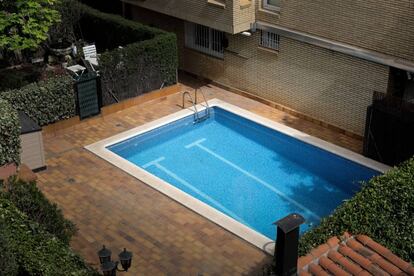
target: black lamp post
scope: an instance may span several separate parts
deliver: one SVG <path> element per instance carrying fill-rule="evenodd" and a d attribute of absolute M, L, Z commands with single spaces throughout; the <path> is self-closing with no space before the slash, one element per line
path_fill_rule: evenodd
<path fill-rule="evenodd" d="M 277 226 L 277 234 L 275 255 L 276 271 L 276 276 L 289 276 L 296 275 L 297 271 L 298 248 L 299 234 L 299 226 L 306 220 L 299 214 L 293 213 L 281 219 L 275 223 Z"/>
<path fill-rule="evenodd" d="M 118 254 L 121 265 L 126 272 L 130 267 L 132 262 L 132 253 L 126 250 L 126 248 L 124 248 L 124 249 L 119 255 Z"/>
<path fill-rule="evenodd" d="M 105 245 L 102 246 L 104 247 L 100 250 L 98 252 L 99 259 L 101 264 L 103 264 L 111 261 L 111 251 L 105 247 Z"/>
<path fill-rule="evenodd" d="M 118 269 L 118 266 L 119 262 L 117 261 L 115 262 L 111 261 L 111 251 L 105 247 L 105 244 L 102 249 L 98 251 L 98 254 L 101 265 L 101 269 L 103 273 L 103 275 L 108 276 L 116 276 L 116 271 L 120 271 L 121 272 L 126 271 L 130 268 L 132 261 L 132 253 L 126 250 L 126 248 L 118 255 L 119 257 L 120 262 L 123 269 Z"/>

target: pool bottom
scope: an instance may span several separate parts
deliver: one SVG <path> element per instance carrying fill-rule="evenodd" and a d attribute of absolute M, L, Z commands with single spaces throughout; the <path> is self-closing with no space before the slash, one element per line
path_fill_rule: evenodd
<path fill-rule="evenodd" d="M 107 147 L 135 136 L 141 134 L 145 133 L 151 130 L 183 118 L 192 115 L 192 110 L 184 110 L 177 113 L 145 125 L 96 143 L 86 148 L 154 188 L 160 191 L 184 205 L 209 219 L 267 252 L 272 252 L 272 240 L 252 229 L 195 198 L 187 194 L 159 178 L 136 166 L 130 162 L 108 150 Z M 349 151 L 330 144 L 295 130 L 266 119 L 244 110 L 221 101 L 214 100 L 209 102 L 211 106 L 217 106 L 228 111 L 249 119 L 298 139 L 323 148 L 359 163 L 378 170 L 385 170 L 387 167 Z"/>

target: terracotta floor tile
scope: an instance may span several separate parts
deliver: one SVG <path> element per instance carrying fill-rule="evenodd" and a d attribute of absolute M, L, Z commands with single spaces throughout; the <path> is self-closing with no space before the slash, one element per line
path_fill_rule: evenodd
<path fill-rule="evenodd" d="M 44 192 L 46 196 L 61 207 L 66 217 L 70 218 L 80 230 L 70 243 L 74 249 L 93 265 L 97 265 L 96 251 L 104 244 L 116 254 L 123 248 L 133 249 L 134 257 L 131 271 L 122 275 L 197 275 L 197 273 L 216 275 L 227 275 L 251 274 L 262 269 L 263 265 L 272 259 L 260 250 L 158 192 L 91 153 L 82 147 L 134 127 L 181 110 L 177 104 L 181 103 L 181 92 L 161 99 L 146 103 L 109 115 L 86 120 L 75 126 L 44 136 L 44 140 L 48 169 L 39 173 L 38 185 Z M 295 117 L 260 103 L 210 85 L 203 88 L 207 98 L 218 98 L 273 120 L 357 152 L 361 152 L 362 142 L 318 125 Z M 183 86 L 183 90 L 190 90 L 190 87 Z"/>

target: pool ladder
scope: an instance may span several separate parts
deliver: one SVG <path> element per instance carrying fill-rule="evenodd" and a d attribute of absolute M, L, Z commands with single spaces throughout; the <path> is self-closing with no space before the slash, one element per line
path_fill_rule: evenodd
<path fill-rule="evenodd" d="M 200 89 L 195 89 L 195 101 L 193 98 L 190 93 L 191 92 L 186 91 L 183 93 L 182 98 L 182 107 L 184 110 L 185 106 L 185 101 L 186 95 L 190 100 L 191 104 L 192 102 L 193 107 L 194 115 L 193 113 L 194 119 L 194 123 L 198 123 L 203 121 L 209 118 L 210 116 L 210 107 L 208 103 L 202 90 Z M 201 114 L 201 111 L 198 111 L 197 106 L 197 92 L 200 91 L 204 101 L 205 105 L 201 104 L 204 108 L 205 106 L 204 114 Z"/>

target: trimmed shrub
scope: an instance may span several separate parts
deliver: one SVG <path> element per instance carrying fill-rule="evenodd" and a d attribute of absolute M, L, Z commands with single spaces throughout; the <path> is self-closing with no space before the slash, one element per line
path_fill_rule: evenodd
<path fill-rule="evenodd" d="M 17 208 L 28 216 L 30 220 L 33 220 L 41 225 L 49 232 L 68 245 L 71 238 L 76 232 L 76 227 L 72 222 L 64 218 L 62 211 L 58 208 L 56 204 L 50 202 L 37 187 L 35 183 L 27 183 L 20 181 L 13 181 L 8 187 L 5 197 L 11 201 Z"/>
<path fill-rule="evenodd" d="M 165 34 L 165 32 L 159 29 L 147 26 L 137 22 L 129 20 L 117 15 L 101 12 L 86 5 L 81 4 L 81 12 L 80 27 L 82 36 L 88 41 L 94 41 L 99 52 L 101 52 L 108 50 L 112 50 L 121 46 L 125 46 L 129 44 L 152 39 L 153 38 L 158 35 Z M 101 35 L 104 29 L 105 35 Z"/>
<path fill-rule="evenodd" d="M 23 213 L 16 208 L 12 202 L 0 196 L 0 223 L 3 227 L 9 242 L 8 246 L 14 254 L 16 262 L 19 268 L 19 275 L 40 275 L 44 276 L 67 275 L 99 275 L 98 273 L 85 264 L 83 260 L 76 254 L 64 243 L 48 232 L 43 229 L 38 223 L 32 221 Z M 17 274 L 8 274 L 12 276 Z"/>
<path fill-rule="evenodd" d="M 113 95 L 119 100 L 125 99 L 137 96 L 143 93 L 160 88 L 162 84 L 166 85 L 170 85 L 176 82 L 176 72 L 178 65 L 177 43 L 175 34 L 165 32 L 161 30 L 140 24 L 140 23 L 125 19 L 119 16 L 100 12 L 87 6 L 83 6 L 83 13 L 80 23 L 83 36 L 88 40 L 96 43 L 98 51 L 102 53 L 99 58 L 99 67 L 102 84 L 103 105 L 107 105 L 115 102 Z M 97 30 L 105 30 L 104 36 Z"/>
<path fill-rule="evenodd" d="M 18 265 L 16 259 L 15 252 L 14 252 L 9 240 L 11 239 L 8 232 L 4 230 L 4 226 L 0 224 L 0 276 L 18 275 Z"/>
<path fill-rule="evenodd" d="M 0 167 L 11 162 L 20 163 L 20 125 L 19 118 L 17 112 L 13 108 L 7 101 L 0 99 Z"/>
<path fill-rule="evenodd" d="M 103 53 L 100 57 L 100 67 L 102 86 L 103 102 L 105 105 L 114 103 L 114 100 L 110 94 L 110 92 L 116 95 L 118 100 L 122 100 L 137 96 L 143 93 L 158 89 L 163 85 L 170 85 L 176 82 L 176 68 L 177 64 L 176 55 L 176 39 L 174 35 L 167 34 L 158 36 L 151 40 L 130 44 L 123 48 Z"/>
<path fill-rule="evenodd" d="M 79 1 L 83 3 L 90 6 L 103 12 L 111 13 L 116 14 L 122 14 L 122 3 L 121 1 L 107 0 L 102 0 L 98 1 L 94 0 L 81 0 Z"/>
<path fill-rule="evenodd" d="M 76 115 L 75 95 L 73 85 L 73 80 L 68 76 L 57 76 L 44 81 L 30 84 L 19 89 L 6 91 L 0 93 L 0 98 L 6 99 L 15 109 L 23 111 L 31 118 L 37 122 L 41 126 L 72 117 Z"/>
<path fill-rule="evenodd" d="M 391 170 L 383 175 L 375 177 L 368 182 L 364 184 L 362 190 L 356 194 L 353 198 L 347 201 L 337 208 L 332 215 L 322 219 L 320 225 L 306 233 L 301 237 L 300 242 L 299 253 L 303 255 L 307 254 L 312 248 L 327 241 L 328 238 L 335 235 L 338 236 L 347 231 L 353 234 L 365 234 L 387 247 L 396 254 L 408 261 L 414 262 L 414 158 L 403 163 L 398 167 Z"/>

